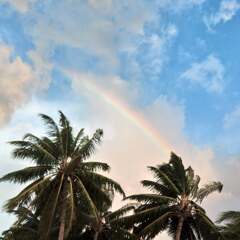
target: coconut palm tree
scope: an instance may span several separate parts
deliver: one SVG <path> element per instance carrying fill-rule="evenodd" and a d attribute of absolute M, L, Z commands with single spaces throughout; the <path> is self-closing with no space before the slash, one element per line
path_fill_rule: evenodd
<path fill-rule="evenodd" d="M 2 239 L 5 240 L 15 240 L 28 239 L 37 240 L 38 238 L 38 230 L 39 220 L 28 208 L 24 207 L 20 207 L 16 210 L 11 211 L 17 218 L 17 219 L 13 225 L 7 230 L 2 233 Z"/>
<path fill-rule="evenodd" d="M 89 239 L 98 240 L 108 240 L 112 239 L 117 240 L 135 240 L 136 236 L 128 231 L 128 229 L 125 229 L 123 225 L 120 223 L 122 223 L 121 218 L 128 213 L 135 208 L 133 204 L 128 204 L 117 210 L 112 212 L 107 209 L 106 209 L 98 214 L 99 218 L 97 219 L 93 216 L 88 215 L 84 214 L 82 218 L 85 218 L 88 223 L 87 227 L 83 233 L 80 238 L 82 240 Z"/>
<path fill-rule="evenodd" d="M 39 115 L 48 128 L 47 135 L 41 138 L 30 133 L 25 135 L 23 140 L 9 142 L 15 147 L 13 153 L 13 157 L 19 159 L 30 159 L 34 165 L 5 175 L 0 180 L 24 184 L 30 182 L 18 195 L 7 201 L 4 208 L 9 212 L 23 205 L 27 205 L 36 215 L 40 217 L 40 221 L 38 229 L 39 239 L 44 240 L 48 239 L 53 223 L 58 223 L 59 229 L 58 239 L 62 240 L 68 236 L 81 211 L 94 216 L 97 218 L 98 214 L 97 208 L 104 202 L 112 202 L 105 190 L 117 191 L 124 196 L 124 191 L 118 183 L 111 179 L 97 172 L 97 170 L 108 171 L 109 167 L 106 163 L 98 162 L 91 162 L 85 161 L 94 153 L 97 144 L 99 144 L 103 135 L 103 131 L 98 128 L 91 138 L 84 135 L 84 129 L 82 129 L 75 135 L 69 121 L 63 113 L 59 111 L 59 122 L 58 124 L 49 116 L 42 114 Z"/>
<path fill-rule="evenodd" d="M 169 235 L 171 235 L 174 240 L 183 240 L 208 239 L 207 236 L 211 233 L 217 231 L 215 225 L 208 217 L 205 211 L 200 205 L 203 200 L 210 194 L 215 191 L 221 191 L 223 186 L 220 182 L 213 182 L 205 185 L 201 188 L 199 187 L 200 177 L 195 175 L 192 167 L 184 168 L 181 158 L 172 153 L 169 163 L 162 164 L 155 167 L 149 167 L 150 171 L 154 174 L 155 181 L 147 180 L 142 180 L 142 185 L 150 189 L 151 193 L 133 195 L 126 198 L 128 199 L 137 201 L 138 205 L 133 215 L 123 218 L 126 225 L 130 226 L 134 224 L 134 233 L 143 239 L 152 239 L 157 235 L 164 230 L 168 230 Z"/>

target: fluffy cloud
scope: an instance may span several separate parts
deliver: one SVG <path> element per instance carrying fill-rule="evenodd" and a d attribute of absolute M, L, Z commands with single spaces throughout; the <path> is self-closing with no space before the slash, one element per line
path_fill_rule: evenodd
<path fill-rule="evenodd" d="M 1 126 L 8 121 L 12 113 L 25 102 L 29 99 L 29 90 L 33 87 L 34 81 L 34 76 L 33 72 L 31 68 L 28 64 L 24 63 L 20 57 L 12 57 L 12 51 L 10 47 L 5 45 L 0 45 L 0 105 L 0 126 Z"/>
<path fill-rule="evenodd" d="M 174 9 L 176 5 L 167 1 L 160 3 L 157 1 L 150 4 L 144 1 L 127 1 L 105 0 L 101 1 L 90 0 L 77 3 L 69 1 L 59 1 L 55 4 L 45 1 L 42 13 L 31 11 L 31 20 L 26 28 L 26 32 L 30 34 L 35 44 L 35 48 L 29 55 L 33 61 L 37 72 L 44 72 L 45 79 L 52 68 L 51 63 L 56 48 L 63 47 L 74 49 L 81 49 L 89 55 L 96 58 L 104 68 L 104 70 L 113 73 L 119 72 L 121 61 L 120 57 L 124 54 L 131 57 L 128 58 L 130 67 L 127 71 L 133 72 L 134 77 L 142 76 L 142 69 L 144 69 L 149 73 L 153 74 L 153 78 L 159 77 L 162 68 L 167 59 L 167 51 L 172 39 L 177 35 L 178 31 L 177 27 L 172 24 L 165 26 L 161 26 L 160 22 L 161 11 L 165 9 L 169 9 L 174 5 Z M 191 6 L 198 5 L 204 1 L 200 0 L 182 0 L 177 3 L 178 9 L 184 9 Z M 156 34 L 145 33 L 145 29 L 146 25 L 151 22 L 151 27 L 156 26 Z M 144 56 L 142 62 L 144 66 L 139 66 L 139 63 L 135 61 L 135 56 Z M 75 17 L 82 16 L 78 22 Z"/>
<path fill-rule="evenodd" d="M 45 3 L 44 16 L 37 12 L 32 14 L 36 24 L 33 26 L 29 26 L 28 31 L 32 35 L 36 48 L 36 54 L 43 58 L 45 62 L 47 54 L 50 58 L 52 52 L 56 46 L 67 46 L 73 48 L 79 48 L 89 52 L 88 53 L 101 58 L 101 60 L 113 68 L 118 64 L 117 56 L 118 52 L 128 50 L 134 46 L 131 41 L 131 37 L 135 34 L 141 34 L 143 31 L 143 26 L 151 17 L 151 8 L 142 1 L 128 1 L 124 2 L 120 1 L 92 1 L 79 2 L 79 3 L 68 1 L 57 1 L 57 4 Z M 76 21 L 76 17 L 81 16 L 81 21 Z M 142 14 L 138 15 L 140 11 Z M 125 10 L 127 7 L 128 11 Z"/>
<path fill-rule="evenodd" d="M 204 17 L 204 21 L 208 28 L 210 30 L 218 24 L 221 23 L 225 23 L 229 21 L 236 15 L 240 8 L 240 3 L 236 0 L 222 0 L 220 4 L 219 10 L 216 13 L 212 14 L 209 16 Z"/>
<path fill-rule="evenodd" d="M 180 79 L 189 81 L 191 84 L 195 84 L 200 86 L 209 92 L 221 93 L 223 91 L 224 87 L 224 78 L 225 70 L 224 66 L 221 62 L 217 57 L 213 55 L 209 55 L 206 59 L 200 62 L 196 62 L 192 64 L 190 68 L 183 73 L 180 77 Z"/>

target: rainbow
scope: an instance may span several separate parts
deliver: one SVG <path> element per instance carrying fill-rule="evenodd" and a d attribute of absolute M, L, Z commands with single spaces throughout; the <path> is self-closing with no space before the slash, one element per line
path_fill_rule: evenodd
<path fill-rule="evenodd" d="M 172 148 L 170 145 L 158 132 L 140 113 L 135 111 L 129 107 L 126 103 L 122 101 L 118 98 L 102 87 L 93 81 L 89 81 L 80 82 L 83 83 L 84 88 L 90 92 L 92 92 L 102 99 L 105 102 L 112 107 L 117 111 L 124 117 L 131 121 L 133 125 L 134 125 L 154 144 L 158 147 L 160 148 L 161 152 L 167 156 L 167 158 L 172 150 Z M 78 74 L 74 74 L 74 78 L 77 79 Z M 82 77 L 81 80 L 82 81 Z"/>

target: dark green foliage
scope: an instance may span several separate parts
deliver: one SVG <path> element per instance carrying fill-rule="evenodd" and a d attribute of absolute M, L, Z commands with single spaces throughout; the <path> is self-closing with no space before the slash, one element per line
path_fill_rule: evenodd
<path fill-rule="evenodd" d="M 180 158 L 172 152 L 169 163 L 163 164 L 156 167 L 149 167 L 150 171 L 153 173 L 155 181 L 146 180 L 142 181 L 142 185 L 147 188 L 153 193 L 139 194 L 130 196 L 126 198 L 137 202 L 136 208 L 134 214 L 123 218 L 123 221 L 126 227 L 134 226 L 134 233 L 143 239 L 152 239 L 166 229 L 173 239 L 190 240 L 207 239 L 212 234 L 218 234 L 217 229 L 212 221 L 208 218 L 204 209 L 200 207 L 199 203 L 212 192 L 222 190 L 222 184 L 218 182 L 213 182 L 200 188 L 199 187 L 200 178 L 194 172 L 190 167 L 185 169 Z"/>
<path fill-rule="evenodd" d="M 113 212 L 107 210 L 105 211 L 98 212 L 98 219 L 93 216 L 86 215 L 81 217 L 85 218 L 88 223 L 87 227 L 84 232 L 80 235 L 80 239 L 94 239 L 94 236 L 97 235 L 99 240 L 108 240 L 112 239 L 117 240 L 136 240 L 136 236 L 128 231 L 128 230 L 124 228 L 124 225 L 122 225 L 121 219 L 125 214 L 134 209 L 133 205 L 129 204 Z"/>
<path fill-rule="evenodd" d="M 200 205 L 207 196 L 216 191 L 221 192 L 223 185 L 219 182 L 213 182 L 200 187 L 200 177 L 196 175 L 191 167 L 185 168 L 180 157 L 173 153 L 168 163 L 149 168 L 155 180 L 143 180 L 141 184 L 151 192 L 134 195 L 124 198 L 134 200 L 134 204 L 129 204 L 113 212 L 109 210 L 116 192 L 125 197 L 124 191 L 118 183 L 102 174 L 98 171 L 107 172 L 111 169 L 106 163 L 86 161 L 95 151 L 103 136 L 103 131 L 99 128 L 91 137 L 84 135 L 84 129 L 80 129 L 75 135 L 69 121 L 63 113 L 59 111 L 59 122 L 57 123 L 49 116 L 40 113 L 41 118 L 47 127 L 47 134 L 43 137 L 38 137 L 30 133 L 26 134 L 22 140 L 9 142 L 14 146 L 13 158 L 32 160 L 33 166 L 9 173 L 2 177 L 0 181 L 6 181 L 23 184 L 28 184 L 18 195 L 8 200 L 5 206 L 5 210 L 16 215 L 17 220 L 10 229 L 2 233 L 2 240 L 48 240 L 46 239 L 57 240 L 61 234 L 61 225 L 64 229 L 61 239 L 70 240 L 153 240 L 159 233 L 166 230 L 173 239 L 180 240 L 240 240 L 240 212 L 224 212 L 219 219 L 219 224 L 223 222 L 223 226 L 216 226 L 208 217 L 205 211 Z"/>
<path fill-rule="evenodd" d="M 240 238 L 240 212 L 238 211 L 228 211 L 222 213 L 218 220 L 218 223 L 224 223 L 224 225 L 220 226 L 219 225 L 219 230 L 221 233 L 222 238 L 220 239 L 227 240 L 239 240 Z"/>
<path fill-rule="evenodd" d="M 113 194 L 117 192 L 124 196 L 124 191 L 118 183 L 111 179 L 96 172 L 99 171 L 109 171 L 110 167 L 106 163 L 85 161 L 95 152 L 96 147 L 101 141 L 104 132 L 98 128 L 91 138 L 85 135 L 82 128 L 75 136 L 69 121 L 63 113 L 59 112 L 59 121 L 58 125 L 51 117 L 43 114 L 39 114 L 47 127 L 47 136 L 42 137 L 38 137 L 30 133 L 25 135 L 23 140 L 9 142 L 14 146 L 13 157 L 17 159 L 28 159 L 32 161 L 34 166 L 30 167 L 7 174 L 0 179 L 0 181 L 8 181 L 16 183 L 29 183 L 18 195 L 11 199 L 5 204 L 5 208 L 8 212 L 12 212 L 22 206 L 27 206 L 35 215 L 39 220 L 38 230 L 39 238 L 44 240 L 49 238 L 54 223 L 56 227 L 59 227 L 61 222 L 64 226 L 65 239 L 76 224 L 78 218 L 81 212 L 97 217 L 98 209 L 105 204 L 110 206 L 112 201 L 108 193 L 109 191 Z"/>

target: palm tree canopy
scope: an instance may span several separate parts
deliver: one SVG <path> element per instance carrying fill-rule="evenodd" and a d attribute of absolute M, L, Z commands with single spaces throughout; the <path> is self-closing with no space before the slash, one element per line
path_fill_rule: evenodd
<path fill-rule="evenodd" d="M 137 206 L 134 214 L 130 216 L 125 217 L 123 221 L 128 226 L 135 224 L 134 231 L 139 237 L 143 237 L 143 239 L 152 239 L 157 235 L 164 230 L 168 230 L 168 233 L 175 239 L 187 240 L 202 239 L 207 239 L 207 235 L 214 231 L 217 231 L 215 225 L 207 216 L 205 211 L 199 204 L 210 194 L 216 191 L 221 192 L 223 185 L 219 182 L 214 182 L 207 184 L 202 187 L 199 187 L 200 181 L 200 177 L 196 175 L 191 167 L 185 168 L 180 157 L 173 153 L 171 154 L 170 162 L 153 167 L 149 167 L 149 169 L 153 174 L 155 180 L 143 180 L 141 184 L 152 192 L 141 194 L 133 195 L 126 198 L 137 202 Z"/>
<path fill-rule="evenodd" d="M 24 184 L 29 183 L 18 195 L 7 201 L 5 205 L 5 209 L 10 212 L 23 205 L 27 205 L 32 210 L 40 217 L 39 230 L 41 239 L 46 239 L 49 235 L 53 222 L 61 222 L 61 212 L 64 208 L 64 220 L 65 236 L 68 236 L 76 219 L 78 218 L 79 212 L 83 211 L 97 217 L 97 210 L 104 202 L 109 205 L 112 201 L 106 191 L 117 192 L 124 196 L 124 191 L 118 183 L 96 171 L 109 171 L 110 167 L 105 163 L 99 162 L 89 162 L 85 161 L 95 152 L 97 146 L 101 141 L 103 134 L 102 130 L 98 129 L 91 137 L 84 135 L 84 129 L 80 129 L 75 135 L 69 121 L 63 113 L 59 111 L 59 121 L 58 125 L 51 117 L 43 114 L 39 115 L 47 127 L 47 134 L 43 137 L 39 137 L 29 133 L 24 136 L 22 140 L 14 141 L 9 143 L 14 146 L 13 157 L 17 159 L 29 159 L 33 162 L 33 166 L 9 173 L 2 177 L 0 181 L 7 181 Z"/>
<path fill-rule="evenodd" d="M 96 219 L 92 216 L 84 214 L 83 213 L 82 218 L 85 218 L 88 223 L 88 225 L 84 232 L 80 235 L 80 239 L 93 239 L 95 234 L 97 233 L 98 237 L 99 240 L 106 240 L 110 239 L 123 240 L 135 240 L 137 239 L 135 235 L 131 233 L 122 224 L 121 218 L 125 216 L 130 211 L 135 209 L 135 205 L 131 204 L 128 204 L 114 211 L 109 211 L 109 209 L 105 209 L 98 214 L 100 217 Z"/>

